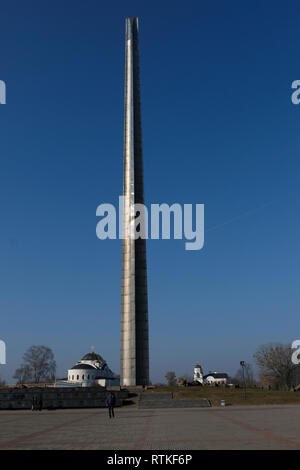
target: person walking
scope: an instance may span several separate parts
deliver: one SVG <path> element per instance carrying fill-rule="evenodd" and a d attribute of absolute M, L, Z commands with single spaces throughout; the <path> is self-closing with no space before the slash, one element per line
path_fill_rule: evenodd
<path fill-rule="evenodd" d="M 37 396 L 33 396 L 32 403 L 32 411 L 37 411 L 38 409 L 38 398 Z"/>
<path fill-rule="evenodd" d="M 107 395 L 106 400 L 106 406 L 108 407 L 109 413 L 109 418 L 115 417 L 114 413 L 114 409 L 116 402 L 116 398 L 112 391 Z"/>
<path fill-rule="evenodd" d="M 39 402 L 39 411 L 42 411 L 43 406 L 43 402 L 42 395 L 40 395 Z"/>

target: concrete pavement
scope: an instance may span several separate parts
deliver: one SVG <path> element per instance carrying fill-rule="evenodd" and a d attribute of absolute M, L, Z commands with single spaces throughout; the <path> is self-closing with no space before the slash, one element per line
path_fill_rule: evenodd
<path fill-rule="evenodd" d="M 116 408 L 116 418 L 109 420 L 106 409 L 89 409 L 42 411 L 0 411 L 0 449 L 77 449 L 138 450 L 144 449 L 161 450 L 224 449 L 300 449 L 300 406 L 296 405 L 276 406 L 258 406 L 220 408 L 160 409 L 138 409 L 134 407 Z"/>

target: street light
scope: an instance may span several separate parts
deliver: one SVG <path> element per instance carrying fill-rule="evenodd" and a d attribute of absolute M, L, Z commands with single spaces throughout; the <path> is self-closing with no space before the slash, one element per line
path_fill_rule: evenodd
<path fill-rule="evenodd" d="M 246 362 L 244 361 L 240 361 L 240 364 L 242 368 L 243 374 L 244 391 L 244 398 L 246 401 L 246 387 L 245 374 L 245 370 Z"/>

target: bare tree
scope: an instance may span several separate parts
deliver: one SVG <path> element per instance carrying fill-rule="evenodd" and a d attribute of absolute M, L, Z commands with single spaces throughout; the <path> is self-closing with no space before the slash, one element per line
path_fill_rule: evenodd
<path fill-rule="evenodd" d="M 286 389 L 291 387 L 293 379 L 295 367 L 291 360 L 292 354 L 291 346 L 278 343 L 272 343 L 270 344 L 260 346 L 254 355 L 255 360 L 260 372 L 260 377 L 263 384 L 279 389 Z"/>
<path fill-rule="evenodd" d="M 13 378 L 16 379 L 18 384 L 22 384 L 31 383 L 32 381 L 32 375 L 30 367 L 28 365 L 22 364 L 15 372 Z"/>
<path fill-rule="evenodd" d="M 16 370 L 14 377 L 18 380 L 18 383 L 27 383 L 31 382 L 36 383 L 51 381 L 55 379 L 56 364 L 52 350 L 48 347 L 44 346 L 31 346 L 25 353 L 23 357 L 23 363 L 20 368 Z"/>
<path fill-rule="evenodd" d="M 166 371 L 165 377 L 167 381 L 168 386 L 171 386 L 176 385 L 176 376 L 174 371 L 168 371 L 167 373 Z"/>
<path fill-rule="evenodd" d="M 238 384 L 242 384 L 244 383 L 244 379 L 245 377 L 246 386 L 249 387 L 253 387 L 256 383 L 254 376 L 252 365 L 248 363 L 245 363 L 244 370 L 244 376 L 243 373 L 243 369 L 241 366 L 238 370 L 235 376 L 235 378 Z"/>
<path fill-rule="evenodd" d="M 181 377 L 186 381 L 184 382 L 189 383 L 193 382 L 193 376 L 189 375 L 191 374 L 186 373 Z"/>
<path fill-rule="evenodd" d="M 295 365 L 294 369 L 293 380 L 293 385 L 296 386 L 300 385 L 300 364 L 296 365 Z"/>
<path fill-rule="evenodd" d="M 186 386 L 192 383 L 193 382 L 193 378 L 190 374 L 186 373 L 180 377 L 176 379 L 177 384 L 181 386 Z"/>
<path fill-rule="evenodd" d="M 186 386 L 187 384 L 187 383 L 184 377 L 178 377 L 176 381 L 178 386 Z"/>
<path fill-rule="evenodd" d="M 239 386 L 240 384 L 240 380 L 239 380 L 235 377 L 231 377 L 230 375 L 229 379 L 229 383 L 234 385 Z"/>

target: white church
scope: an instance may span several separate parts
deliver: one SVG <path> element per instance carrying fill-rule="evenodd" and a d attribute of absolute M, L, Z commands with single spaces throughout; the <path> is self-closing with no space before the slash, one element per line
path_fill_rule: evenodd
<path fill-rule="evenodd" d="M 228 374 L 224 373 L 210 372 L 209 374 L 203 375 L 203 371 L 202 366 L 198 363 L 197 363 L 194 368 L 194 374 L 193 376 L 194 382 L 198 382 L 203 385 L 203 384 L 218 385 L 225 385 L 229 384 L 229 379 Z"/>
<path fill-rule="evenodd" d="M 120 379 L 111 371 L 106 362 L 100 355 L 93 351 L 83 356 L 81 360 L 76 363 L 72 368 L 68 370 L 68 383 L 79 385 L 84 387 L 89 386 L 93 384 L 97 384 L 103 386 L 103 387 L 116 385 L 119 386 L 120 384 Z"/>
<path fill-rule="evenodd" d="M 68 370 L 68 375 L 67 380 L 63 380 L 56 382 L 56 386 L 61 387 L 68 387 L 72 386 L 83 387 L 88 387 L 94 385 L 99 385 L 104 387 L 111 386 L 120 386 L 120 378 L 114 374 L 108 366 L 105 360 L 98 354 L 93 351 L 92 352 L 85 354 L 72 368 Z"/>

